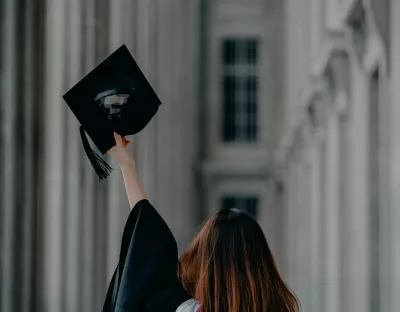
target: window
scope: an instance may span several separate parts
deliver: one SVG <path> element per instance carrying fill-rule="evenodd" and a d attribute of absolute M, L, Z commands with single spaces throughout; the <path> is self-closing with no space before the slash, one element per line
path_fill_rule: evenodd
<path fill-rule="evenodd" d="M 259 202 L 257 197 L 255 196 L 225 196 L 222 200 L 222 207 L 223 209 L 234 208 L 245 211 L 254 217 L 257 217 L 258 213 L 258 208 Z"/>
<path fill-rule="evenodd" d="M 229 142 L 237 141 L 242 142 L 256 141 L 258 129 L 257 117 L 258 111 L 257 103 L 258 87 L 257 67 L 258 59 L 258 41 L 255 39 L 224 39 L 222 43 L 222 101 L 223 105 L 222 120 L 222 141 Z"/>

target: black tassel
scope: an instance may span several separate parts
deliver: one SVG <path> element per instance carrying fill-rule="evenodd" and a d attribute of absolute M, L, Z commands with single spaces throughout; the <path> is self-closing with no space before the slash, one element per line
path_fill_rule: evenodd
<path fill-rule="evenodd" d="M 113 169 L 113 168 L 106 163 L 98 154 L 93 151 L 86 136 L 83 126 L 80 126 L 80 133 L 83 144 L 84 149 L 94 169 L 100 180 L 106 179 L 110 174 Z"/>

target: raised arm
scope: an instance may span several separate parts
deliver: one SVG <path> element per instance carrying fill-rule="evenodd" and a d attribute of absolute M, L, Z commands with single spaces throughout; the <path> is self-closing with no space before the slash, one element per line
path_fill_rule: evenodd
<path fill-rule="evenodd" d="M 125 138 L 121 138 L 121 136 L 114 132 L 114 137 L 117 144 L 108 151 L 108 152 L 115 160 L 121 169 L 128 198 L 131 209 L 141 200 L 146 199 L 146 195 L 141 184 L 138 176 L 136 171 L 135 162 L 131 154 L 126 147 L 133 142 Z"/>

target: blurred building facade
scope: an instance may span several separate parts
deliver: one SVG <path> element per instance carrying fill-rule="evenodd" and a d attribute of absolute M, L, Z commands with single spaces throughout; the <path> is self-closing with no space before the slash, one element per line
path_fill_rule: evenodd
<path fill-rule="evenodd" d="M 134 151 L 139 172 L 150 200 L 172 228 L 181 251 L 188 244 L 200 222 L 220 208 L 228 206 L 247 210 L 258 219 L 276 256 L 281 271 L 300 299 L 303 311 L 327 312 L 358 311 L 397 311 L 400 297 L 400 245 L 396 240 L 400 235 L 396 222 L 400 220 L 400 164 L 400 141 L 396 139 L 397 127 L 396 116 L 400 116 L 400 73 L 400 40 L 396 34 L 400 27 L 400 2 L 396 0 L 153 0 L 51 0 L 3 0 L 0 4 L 1 22 L 0 73 L 2 92 L 0 107 L 1 132 L 0 143 L 0 238 L 0 311 L 100 311 L 107 285 L 117 262 L 122 230 L 129 210 L 122 178 L 117 169 L 107 181 L 98 182 L 82 149 L 77 122 L 60 96 L 122 43 L 126 44 L 164 103 L 156 117 L 135 139 Z"/>
<path fill-rule="evenodd" d="M 282 192 L 278 194 L 276 203 L 281 205 L 284 217 L 286 253 L 283 257 L 285 270 L 289 283 L 300 297 L 304 311 L 397 311 L 399 306 L 399 231 L 396 223 L 399 219 L 399 142 L 398 138 L 399 94 L 398 60 L 399 50 L 399 1 L 351 0 L 302 1 L 288 0 L 285 4 L 286 45 L 285 50 L 285 101 L 282 138 L 276 157 L 277 182 L 282 184 Z"/>

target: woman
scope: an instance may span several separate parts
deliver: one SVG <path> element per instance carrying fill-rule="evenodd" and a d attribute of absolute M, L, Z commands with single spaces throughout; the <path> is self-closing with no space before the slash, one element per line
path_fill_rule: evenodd
<path fill-rule="evenodd" d="M 119 262 L 109 287 L 103 311 L 124 312 L 149 311 L 184 312 L 188 311 L 213 312 L 297 312 L 299 308 L 297 299 L 281 278 L 264 235 L 259 225 L 250 215 L 235 209 L 225 209 L 208 219 L 197 234 L 187 250 L 178 262 L 176 242 L 166 224 L 147 199 L 136 172 L 134 161 L 126 147 L 132 142 L 114 133 L 116 144 L 109 152 L 121 168 L 130 206 L 133 208 L 126 224 L 123 235 Z"/>

